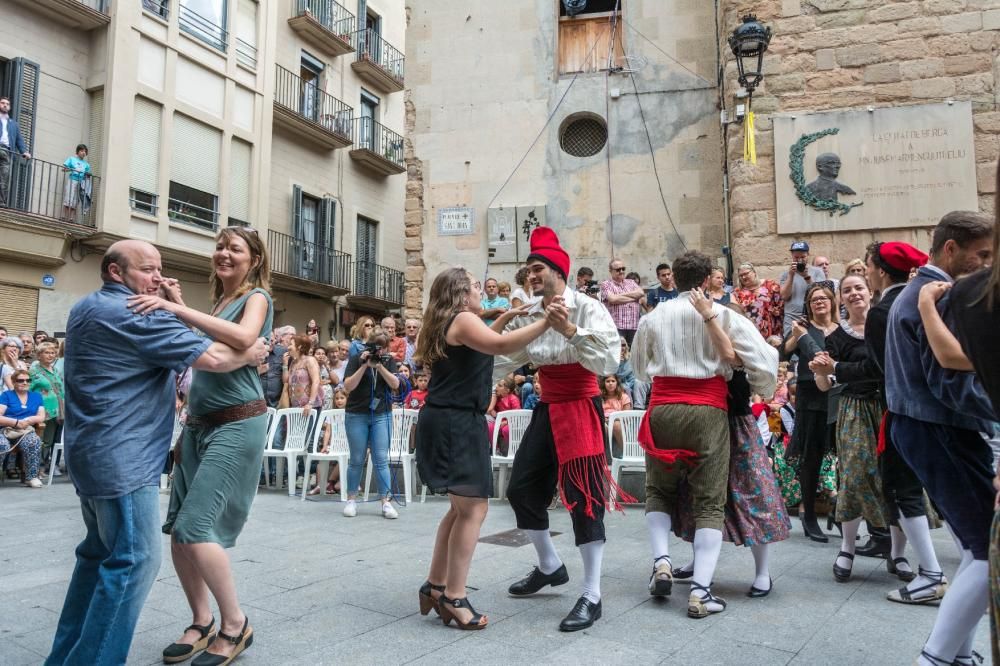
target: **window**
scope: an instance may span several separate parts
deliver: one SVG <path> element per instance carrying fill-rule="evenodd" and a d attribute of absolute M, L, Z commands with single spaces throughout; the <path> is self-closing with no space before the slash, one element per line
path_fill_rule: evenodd
<path fill-rule="evenodd" d="M 234 138 L 231 145 L 230 166 L 230 186 L 229 225 L 237 224 L 242 225 L 248 224 L 249 214 L 252 146 L 247 142 Z"/>
<path fill-rule="evenodd" d="M 560 0 L 560 16 L 584 16 L 594 14 L 605 14 L 620 11 L 620 5 L 623 0 Z"/>
<path fill-rule="evenodd" d="M 143 10 L 161 18 L 167 19 L 169 12 L 169 0 L 142 0 L 142 6 Z"/>
<path fill-rule="evenodd" d="M 560 144 L 563 151 L 577 157 L 587 157 L 595 155 L 601 151 L 607 142 L 608 133 L 606 124 L 602 118 L 592 114 L 573 114 L 564 121 L 560 133 Z"/>
<path fill-rule="evenodd" d="M 219 50 L 225 52 L 228 46 L 227 17 L 227 0 L 179 0 L 178 22 L 181 30 L 194 37 Z"/>
<path fill-rule="evenodd" d="M 155 216 L 158 212 L 159 165 L 161 150 L 161 106 L 143 97 L 135 97 L 130 179 L 130 203 L 133 210 Z"/>
<path fill-rule="evenodd" d="M 310 120 L 317 121 L 323 104 L 321 97 L 323 92 L 321 78 L 325 66 L 322 61 L 306 52 L 302 51 L 300 63 L 301 93 L 302 97 L 300 107 L 302 115 Z"/>
<path fill-rule="evenodd" d="M 238 0 L 236 23 L 236 56 L 239 63 L 252 69 L 257 67 L 257 26 L 258 4 L 257 0 Z"/>
<path fill-rule="evenodd" d="M 0 95 L 10 98 L 10 117 L 17 120 L 24 143 L 28 151 L 33 153 L 40 65 L 20 57 L 7 60 L 0 69 L 2 84 Z M 44 195 L 45 185 L 40 178 L 33 178 L 33 161 L 17 159 L 11 163 L 9 180 L 0 192 L 6 198 L 0 197 L 0 205 L 46 214 L 48 197 Z"/>
<path fill-rule="evenodd" d="M 356 292 L 360 295 L 367 295 L 372 296 L 376 295 L 377 273 L 377 240 L 378 222 L 358 215 L 357 223 L 356 282 Z"/>
<path fill-rule="evenodd" d="M 88 148 L 88 155 L 87 159 L 91 166 L 92 172 L 98 176 L 102 174 L 103 160 L 103 150 L 104 138 L 103 134 L 104 112 L 104 88 L 90 92 L 89 127 L 87 144 Z"/>
<path fill-rule="evenodd" d="M 360 113 L 358 143 L 358 148 L 365 149 L 377 152 L 376 147 L 377 138 L 375 135 L 379 114 L 380 99 L 362 88 L 360 102 Z"/>
<path fill-rule="evenodd" d="M 583 10 L 575 15 L 568 15 L 565 1 L 560 2 L 558 59 L 559 63 L 559 75 L 604 71 L 617 67 L 623 58 L 623 26 L 621 22 L 622 11 L 615 11 L 616 4 L 615 0 L 588 0 Z M 612 52 L 612 36 L 614 43 Z"/>
<path fill-rule="evenodd" d="M 171 220 L 215 231 L 218 225 L 219 161 L 222 135 L 221 131 L 180 114 L 174 114 L 172 158 L 168 213 Z"/>
<path fill-rule="evenodd" d="M 321 198 L 306 194 L 300 186 L 293 186 L 293 206 L 292 235 L 289 261 L 292 274 L 315 282 L 329 282 L 335 271 L 333 246 L 335 219 L 335 201 L 329 198 Z"/>

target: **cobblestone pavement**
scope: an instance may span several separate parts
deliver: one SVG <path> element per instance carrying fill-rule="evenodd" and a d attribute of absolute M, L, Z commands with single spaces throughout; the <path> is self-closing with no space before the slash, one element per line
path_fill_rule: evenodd
<path fill-rule="evenodd" d="M 401 508 L 398 521 L 383 520 L 375 503 L 361 505 L 358 518 L 345 519 L 338 502 L 291 499 L 284 492 L 271 490 L 258 494 L 250 521 L 231 557 L 241 600 L 255 628 L 256 643 L 236 662 L 244 665 L 456 663 L 492 664 L 577 663 L 628 664 L 912 664 L 932 625 L 936 609 L 889 604 L 884 594 L 901 583 L 886 573 L 883 561 L 858 557 L 852 582 L 836 584 L 830 571 L 839 541 L 824 545 L 805 540 L 796 519 L 792 538 L 772 548 L 773 593 L 763 600 L 744 597 L 754 574 L 750 550 L 724 544 L 713 591 L 730 601 L 726 613 L 695 621 L 685 617 L 686 585 L 676 585 L 673 597 L 665 602 L 650 598 L 646 589 L 650 561 L 641 506 L 609 517 L 603 581 L 603 617 L 589 631 L 561 634 L 556 626 L 577 598 L 582 570 L 565 510 L 551 511 L 555 542 L 568 567 L 571 583 L 534 598 L 509 598 L 507 585 L 530 571 L 535 561 L 532 546 L 479 545 L 469 580 L 471 602 L 490 617 L 491 625 L 483 632 L 462 632 L 418 613 L 417 588 L 425 579 L 435 528 L 448 503 L 439 497 Z M 75 493 L 64 478 L 48 489 L 29 490 L 10 480 L 0 490 L 0 665 L 39 664 L 49 648 L 83 528 Z M 189 623 L 184 596 L 172 569 L 164 536 L 164 563 L 138 624 L 129 664 L 160 664 L 160 652 Z M 515 528 L 513 513 L 505 502 L 492 502 L 483 537 Z M 945 572 L 952 573 L 959 562 L 947 531 L 937 530 L 934 536 Z M 690 558 L 691 546 L 675 540 L 671 550 L 676 565 Z M 988 621 L 983 618 L 975 649 L 988 655 Z"/>

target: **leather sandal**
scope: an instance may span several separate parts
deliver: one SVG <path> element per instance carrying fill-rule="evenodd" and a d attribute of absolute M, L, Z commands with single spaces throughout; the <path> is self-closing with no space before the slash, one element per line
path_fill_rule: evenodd
<path fill-rule="evenodd" d="M 896 576 L 901 580 L 908 583 L 916 578 L 917 574 L 912 571 L 903 571 L 899 570 L 898 565 L 905 563 L 909 568 L 909 563 L 906 557 L 900 557 L 896 558 L 891 558 L 886 560 L 886 568 L 888 573 Z"/>
<path fill-rule="evenodd" d="M 440 616 L 441 614 L 439 601 L 439 597 L 434 597 L 431 591 L 437 591 L 443 595 L 445 589 L 445 585 L 437 585 L 433 584 L 428 580 L 419 588 L 419 605 L 421 615 L 428 615 L 432 609 Z"/>
<path fill-rule="evenodd" d="M 253 630 L 249 625 L 249 619 L 247 615 L 241 633 L 237 636 L 232 636 L 225 633 L 220 630 L 215 639 L 217 641 L 223 640 L 236 646 L 232 654 L 228 656 L 213 654 L 204 652 L 200 655 L 192 662 L 192 666 L 225 666 L 229 664 L 234 660 L 244 651 L 252 645 L 253 641 Z"/>
<path fill-rule="evenodd" d="M 942 572 L 929 572 L 918 566 L 918 575 L 931 581 L 930 583 L 911 589 L 904 587 L 891 591 L 887 595 L 887 599 L 892 602 L 914 605 L 937 605 L 945 595 L 948 585 L 947 580 Z M 933 594 L 917 597 L 913 596 L 920 592 L 934 589 Z"/>
<path fill-rule="evenodd" d="M 190 625 L 184 630 L 185 632 L 193 630 L 200 632 L 201 638 L 193 644 L 177 643 L 173 643 L 162 651 L 163 662 L 168 664 L 177 663 L 184 661 L 207 648 L 211 644 L 215 637 L 217 632 L 215 629 L 215 618 L 213 617 L 208 625 L 200 625 L 194 624 Z"/>
<path fill-rule="evenodd" d="M 712 594 L 709 588 L 693 582 L 691 584 L 691 592 L 689 596 L 687 613 L 688 617 L 696 619 L 701 619 L 715 613 L 721 612 L 726 609 L 727 604 L 725 600 Z M 708 608 L 708 603 L 715 603 L 722 606 L 722 610 L 712 610 Z M 697 594 L 696 590 L 704 592 L 704 596 Z"/>
<path fill-rule="evenodd" d="M 439 601 L 440 612 L 442 620 L 445 626 L 450 626 L 451 621 L 454 620 L 458 628 L 464 630 L 481 630 L 488 626 L 488 620 L 487 616 L 477 613 L 466 598 L 449 599 L 442 591 Z M 472 612 L 472 617 L 467 623 L 463 623 L 454 609 L 464 608 Z"/>
<path fill-rule="evenodd" d="M 850 568 L 843 568 L 838 566 L 835 559 L 833 566 L 833 572 L 835 579 L 838 583 L 847 583 L 851 578 L 853 566 Z M 855 555 L 843 551 L 839 551 L 837 558 L 843 557 L 852 561 L 853 562 Z"/>

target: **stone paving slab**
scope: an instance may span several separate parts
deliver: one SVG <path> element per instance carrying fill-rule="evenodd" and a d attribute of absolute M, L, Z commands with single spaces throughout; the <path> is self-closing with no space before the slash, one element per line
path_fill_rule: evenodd
<path fill-rule="evenodd" d="M 279 490 L 259 492 L 248 526 L 231 554 L 234 575 L 245 609 L 254 624 L 256 641 L 237 664 L 490 664 L 671 664 L 732 665 L 912 664 L 933 623 L 937 609 L 890 604 L 884 594 L 902 583 L 886 573 L 883 561 L 858 557 L 851 582 L 836 584 L 830 571 L 840 541 L 824 545 L 805 540 L 796 520 L 792 537 L 772 548 L 773 594 L 757 601 L 744 597 L 754 575 L 750 550 L 724 544 L 712 590 L 729 601 L 727 612 L 697 621 L 685 617 L 687 586 L 678 582 L 670 600 L 651 599 L 646 589 L 650 556 L 641 506 L 608 517 L 603 581 L 603 617 L 591 629 L 573 634 L 560 633 L 556 626 L 577 598 L 583 568 L 574 545 L 570 522 L 562 508 L 549 513 L 555 542 L 568 567 L 571 583 L 527 599 L 509 597 L 505 588 L 531 570 L 536 560 L 531 546 L 479 545 L 469 579 L 471 601 L 492 620 L 485 632 L 460 632 L 418 612 L 417 589 L 425 578 L 437 523 L 448 507 L 440 497 L 400 508 L 400 520 L 382 520 L 377 503 L 361 504 L 357 519 L 343 519 L 338 500 L 302 501 Z M 40 664 L 51 642 L 74 561 L 73 549 L 84 533 L 78 502 L 70 484 L 60 478 L 51 488 L 30 491 L 15 484 L 0 486 L 0 591 L 0 665 Z M 141 617 L 128 663 L 158 665 L 161 651 L 190 621 L 164 536 L 164 562 Z M 494 501 L 481 534 L 490 536 L 516 527 L 507 503 Z M 952 540 L 943 529 L 933 534 L 945 572 L 952 573 L 959 563 Z M 674 539 L 670 551 L 677 566 L 691 558 L 691 546 Z M 988 623 L 984 617 L 977 635 L 976 650 L 988 654 Z"/>

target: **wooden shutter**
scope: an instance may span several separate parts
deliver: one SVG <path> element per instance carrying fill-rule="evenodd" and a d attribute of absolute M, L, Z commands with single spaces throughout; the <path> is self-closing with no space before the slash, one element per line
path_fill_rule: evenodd
<path fill-rule="evenodd" d="M 219 194 L 219 168 L 222 134 L 219 130 L 194 120 L 181 114 L 175 113 L 173 132 L 173 152 L 171 166 L 171 180 L 194 189 L 214 195 Z"/>
<path fill-rule="evenodd" d="M 3 94 L 11 99 L 11 110 L 10 114 L 19 124 L 22 137 L 29 152 L 33 152 L 36 118 L 38 89 L 40 74 L 40 67 L 37 63 L 18 57 L 7 61 L 5 76 L 6 86 Z"/>
<path fill-rule="evenodd" d="M 234 138 L 232 142 L 230 164 L 230 196 L 229 217 L 245 222 L 249 222 L 249 211 L 252 146 L 247 142 Z"/>
<path fill-rule="evenodd" d="M 102 88 L 90 92 L 90 99 L 89 127 L 87 144 L 88 148 L 88 161 L 94 174 L 99 175 L 103 174 L 104 116 L 104 90 Z"/>
<path fill-rule="evenodd" d="M 611 46 L 611 17 L 606 15 L 601 17 L 564 19 L 559 21 L 559 74 L 567 74 L 581 72 L 595 72 L 607 69 L 609 53 Z M 622 47 L 622 22 L 619 18 L 614 47 L 613 64 L 620 61 L 623 54 Z"/>
<path fill-rule="evenodd" d="M 131 164 L 130 187 L 154 195 L 158 194 L 162 112 L 160 105 L 142 97 L 136 96 L 134 106 L 133 139 L 131 153 Z"/>
<path fill-rule="evenodd" d="M 38 288 L 32 288 L 0 283 L 0 303 L 3 303 L 3 324 L 8 330 L 8 336 L 16 336 L 23 331 L 34 332 L 36 328 L 38 308 L 39 292 Z"/>

